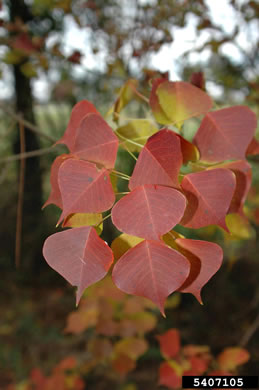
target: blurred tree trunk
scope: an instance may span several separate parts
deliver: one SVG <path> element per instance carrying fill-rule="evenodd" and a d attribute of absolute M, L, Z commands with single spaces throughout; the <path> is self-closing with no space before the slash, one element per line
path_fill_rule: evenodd
<path fill-rule="evenodd" d="M 39 241 L 40 235 L 40 225 L 39 221 L 43 218 L 41 211 L 42 201 L 42 187 L 40 161 L 38 157 L 33 157 L 26 160 L 25 174 L 24 191 L 22 230 L 22 241 L 21 256 L 29 266 L 39 257 L 41 245 Z M 24 117 L 23 118 L 34 124 L 35 120 L 33 109 L 33 98 L 31 84 L 31 80 L 22 73 L 20 67 L 21 63 L 13 66 L 15 93 L 15 104 L 16 112 Z M 29 21 L 31 17 L 28 8 L 23 0 L 15 0 L 9 2 L 11 21 L 15 21 L 18 17 L 25 23 Z M 24 129 L 25 139 L 25 147 L 26 151 L 36 150 L 40 148 L 37 135 L 25 127 Z M 20 152 L 20 132 L 18 126 L 17 131 L 17 135 L 13 146 L 15 154 Z"/>

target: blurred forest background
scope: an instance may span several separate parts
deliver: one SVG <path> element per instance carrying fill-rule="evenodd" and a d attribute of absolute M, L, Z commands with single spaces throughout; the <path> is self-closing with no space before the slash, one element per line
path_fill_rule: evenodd
<path fill-rule="evenodd" d="M 89 290 L 87 299 L 75 310 L 74 290 L 46 264 L 42 256 L 42 246 L 46 237 L 54 232 L 59 210 L 54 206 L 41 210 L 50 190 L 49 177 L 51 164 L 56 156 L 67 150 L 61 145 L 51 147 L 64 133 L 73 105 L 81 99 L 91 100 L 102 114 L 106 114 L 115 101 L 121 87 L 129 78 L 138 80 L 140 88 L 148 96 L 151 77 L 163 75 L 171 80 L 194 81 L 203 77 L 205 81 L 204 87 L 219 107 L 237 104 L 248 105 L 258 116 L 259 110 L 259 6 L 256 1 L 238 0 L 92 0 L 1 0 L 0 5 L 0 200 L 1 273 L 0 324 L 0 388 L 11 390 L 91 389 L 150 390 L 158 388 L 158 370 L 162 359 L 156 336 L 172 328 L 178 328 L 184 345 L 206 345 L 215 357 L 228 346 L 241 346 L 248 350 L 251 359 L 238 372 L 248 375 L 259 375 L 259 290 L 258 283 L 259 267 L 257 234 L 259 221 L 259 156 L 252 156 L 249 161 L 253 169 L 253 182 L 246 207 L 251 226 L 244 228 L 237 227 L 236 236 L 230 237 L 215 228 L 200 229 L 194 236 L 216 241 L 223 247 L 225 255 L 224 265 L 203 290 L 205 306 L 200 306 L 192 296 L 175 294 L 168 300 L 166 320 L 146 301 L 126 297 L 113 289 L 107 280 Z M 132 170 L 132 159 L 123 150 L 119 156 L 120 170 L 130 174 Z M 110 243 L 117 234 L 106 220 L 103 238 Z M 138 117 L 145 115 L 138 106 L 133 104 L 128 109 L 129 115 Z M 193 125 L 189 123 L 186 128 L 186 135 Z M 130 356 L 127 351 L 136 343 Z"/>

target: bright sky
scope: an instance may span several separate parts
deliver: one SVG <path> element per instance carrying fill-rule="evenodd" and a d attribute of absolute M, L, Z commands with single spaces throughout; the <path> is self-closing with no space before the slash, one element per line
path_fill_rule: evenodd
<path fill-rule="evenodd" d="M 195 16 L 190 14 L 187 20 L 187 25 L 183 28 L 173 28 L 174 41 L 170 44 L 164 45 L 158 53 L 153 55 L 151 59 L 151 67 L 163 71 L 170 71 L 170 80 L 178 80 L 179 76 L 177 60 L 183 53 L 194 47 L 200 47 L 211 37 L 209 32 L 203 31 L 197 40 L 195 32 L 195 27 L 197 20 Z M 89 44 L 90 35 L 87 29 L 80 29 L 69 15 L 65 20 L 66 27 L 65 32 L 62 38 L 65 52 L 69 54 L 77 49 L 84 53 L 84 57 L 82 62 L 82 66 L 78 65 L 74 66 L 74 70 L 77 75 L 84 74 L 86 69 L 94 71 L 101 71 L 105 69 L 105 54 L 102 50 L 97 57 L 92 56 L 90 51 Z M 237 22 L 233 9 L 230 5 L 228 0 L 205 0 L 210 10 L 211 16 L 216 24 L 222 26 L 227 33 L 232 34 Z M 245 51 L 254 42 L 259 39 L 259 30 L 258 21 L 251 26 L 250 36 L 248 31 L 242 31 L 237 38 L 238 43 Z M 50 92 L 49 81 L 46 76 L 42 74 L 40 78 L 34 81 L 33 87 L 35 96 L 41 100 L 47 100 Z M 228 43 L 221 46 L 222 53 L 238 62 L 242 61 L 243 55 L 234 44 Z M 0 98 L 10 96 L 12 92 L 10 89 L 10 81 L 11 76 L 9 72 L 4 72 L 4 78 L 0 83 Z M 206 62 L 210 53 L 208 48 L 201 53 L 194 53 L 189 56 L 189 59 L 192 64 L 199 62 Z M 221 89 L 208 83 L 207 87 L 214 96 L 221 93 Z M 54 80 L 59 76 L 53 71 L 50 77 Z M 50 43 L 56 40 L 57 36 L 53 35 L 48 42 Z M 240 5 L 248 1 L 246 0 L 239 0 Z M 141 0 L 144 2 L 152 2 L 152 0 Z M 220 38 L 217 34 L 213 34 L 215 38 Z"/>

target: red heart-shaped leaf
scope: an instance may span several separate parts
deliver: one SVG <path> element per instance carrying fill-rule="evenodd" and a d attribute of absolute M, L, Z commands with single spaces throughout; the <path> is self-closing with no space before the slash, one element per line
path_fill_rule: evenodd
<path fill-rule="evenodd" d="M 190 262 L 191 269 L 188 277 L 180 288 L 179 291 L 187 293 L 192 293 L 197 299 L 201 304 L 202 301 L 200 293 L 202 288 L 209 280 L 216 273 L 220 267 L 222 263 L 223 257 L 223 251 L 217 244 L 205 241 L 197 240 L 177 238 L 176 241 L 177 245 L 184 250 L 182 253 Z M 198 257 L 199 262 L 195 261 Z"/>
<path fill-rule="evenodd" d="M 213 163 L 231 159 L 245 159 L 246 151 L 253 137 L 257 124 L 256 116 L 247 106 L 235 106 L 208 113 L 204 118 L 194 138 L 193 142 L 198 148 L 201 155 L 200 160 Z"/>
<path fill-rule="evenodd" d="M 116 160 L 118 146 L 119 142 L 111 127 L 106 122 L 101 116 L 95 113 L 92 113 L 85 116 L 81 121 L 76 133 L 75 143 L 73 149 L 73 153 L 80 158 L 89 161 L 100 164 L 108 169 L 113 168 Z"/>
<path fill-rule="evenodd" d="M 147 184 L 138 187 L 118 201 L 112 209 L 112 220 L 114 224 L 120 231 L 136 236 L 152 240 L 157 240 L 164 234 L 171 230 L 181 219 L 185 210 L 186 202 L 185 197 L 178 191 L 172 188 Z"/>
<path fill-rule="evenodd" d="M 211 169 L 217 168 L 221 168 L 230 169 L 235 174 L 236 180 L 236 186 L 234 194 L 229 208 L 228 213 L 238 213 L 243 215 L 243 206 L 245 202 L 248 193 L 251 186 L 252 176 L 252 171 L 251 167 L 248 162 L 243 160 L 238 160 L 240 161 L 236 161 L 229 163 L 222 164 L 212 167 Z"/>
<path fill-rule="evenodd" d="M 199 228 L 210 225 L 218 225 L 228 231 L 225 221 L 225 217 L 228 211 L 235 189 L 236 182 L 234 174 L 230 170 L 219 168 L 217 169 L 203 171 L 186 175 L 182 181 L 181 185 L 188 202 L 184 216 L 181 222 L 181 225 L 192 228 Z"/>
<path fill-rule="evenodd" d="M 48 199 L 47 200 L 44 204 L 42 208 L 42 209 L 46 207 L 46 206 L 50 204 L 54 204 L 60 208 L 62 209 L 62 199 L 61 194 L 58 183 L 58 174 L 60 166 L 64 163 L 65 160 L 69 158 L 73 158 L 73 156 L 69 154 L 62 154 L 56 158 L 52 164 L 51 169 L 50 179 L 51 187 L 51 192 Z"/>
<path fill-rule="evenodd" d="M 158 132 L 149 138 L 141 152 L 136 163 L 133 173 L 129 182 L 129 188 L 132 190 L 140 185 L 147 184 L 156 184 L 175 187 L 179 188 L 178 176 L 180 168 L 182 164 L 182 156 L 180 139 L 170 129 L 163 129 Z"/>
<path fill-rule="evenodd" d="M 111 250 L 107 244 L 99 237 L 94 228 L 90 227 L 83 227 L 79 228 L 75 228 L 56 233 L 46 239 L 43 249 L 44 258 L 51 267 L 60 274 L 71 284 L 78 287 L 77 292 L 77 305 L 85 289 L 86 288 L 104 277 L 108 271 L 113 261 L 113 255 Z"/>
<path fill-rule="evenodd" d="M 169 294 L 178 289 L 187 277 L 189 272 L 190 266 L 188 261 L 183 255 L 159 242 L 155 241 L 147 241 L 145 240 L 125 253 L 118 261 L 114 267 L 112 275 L 113 280 L 117 287 L 126 293 L 145 297 L 149 299 L 159 307 L 162 314 L 164 315 L 164 304 L 166 299 Z"/>
<path fill-rule="evenodd" d="M 60 168 L 58 178 L 59 186 L 62 196 L 63 210 L 58 223 L 59 223 L 70 214 L 77 213 L 99 213 L 107 210 L 111 208 L 115 200 L 115 195 L 110 180 L 109 173 L 104 169 L 98 170 L 95 165 L 95 164 L 80 160 L 71 159 L 64 162 Z"/>
<path fill-rule="evenodd" d="M 94 105 L 90 102 L 86 100 L 82 100 L 75 105 L 72 110 L 69 122 L 65 132 L 61 139 L 56 143 L 59 144 L 66 144 L 66 145 L 71 152 L 74 148 L 76 133 L 81 121 L 85 115 L 89 114 L 90 113 L 94 113 L 99 114 Z"/>

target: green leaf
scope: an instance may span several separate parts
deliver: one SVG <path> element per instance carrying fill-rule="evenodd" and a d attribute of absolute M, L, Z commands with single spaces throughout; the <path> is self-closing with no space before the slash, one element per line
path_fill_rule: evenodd
<path fill-rule="evenodd" d="M 149 137 L 158 131 L 158 129 L 153 122 L 147 119 L 134 119 L 125 125 L 118 128 L 116 132 L 117 135 L 121 141 L 120 146 L 133 152 L 139 152 L 142 148 L 136 144 L 144 145 Z M 129 139 L 131 141 L 126 141 L 125 138 Z"/>

